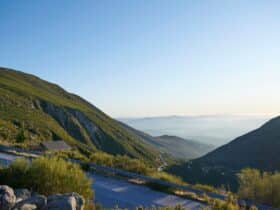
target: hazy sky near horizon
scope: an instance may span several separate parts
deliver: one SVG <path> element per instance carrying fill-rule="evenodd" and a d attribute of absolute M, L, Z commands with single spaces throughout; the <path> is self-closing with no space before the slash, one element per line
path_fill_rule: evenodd
<path fill-rule="evenodd" d="M 70 91 L 82 96 L 107 113 L 115 117 L 170 115 L 209 114 L 278 114 L 280 106 L 280 12 L 280 1 L 206 0 L 193 1 L 189 0 L 113 0 L 95 1 L 83 0 L 15 1 L 0 1 L 0 65 L 21 70 L 58 84 Z"/>

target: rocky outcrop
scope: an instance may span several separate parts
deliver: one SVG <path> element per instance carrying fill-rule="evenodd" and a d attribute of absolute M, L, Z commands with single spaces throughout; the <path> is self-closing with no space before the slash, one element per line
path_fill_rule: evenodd
<path fill-rule="evenodd" d="M 48 102 L 44 101 L 39 101 L 41 102 L 37 102 L 37 106 L 39 106 L 38 108 L 42 110 L 46 113 L 54 118 L 70 135 L 76 139 L 80 140 L 82 142 L 91 144 L 100 149 L 101 148 L 100 144 L 98 140 L 104 138 L 106 138 L 105 137 L 102 131 L 82 112 L 77 110 L 64 107 L 60 107 Z"/>
<path fill-rule="evenodd" d="M 18 189 L 14 190 L 8 186 L 0 186 L 0 210 L 83 210 L 84 208 L 85 202 L 83 197 L 76 193 L 57 194 L 46 197 L 47 196 L 36 194 L 32 194 L 29 190 L 25 189 Z"/>
<path fill-rule="evenodd" d="M 98 139 L 102 139 L 102 135 L 103 135 L 101 131 L 87 116 L 83 113 L 77 110 L 72 109 L 68 111 L 72 112 L 71 113 L 79 122 L 84 128 L 90 137 L 92 141 L 93 141 L 97 148 L 101 148 L 100 144 L 98 141 Z"/>
<path fill-rule="evenodd" d="M 74 138 L 79 140 L 82 142 L 86 143 L 87 139 L 87 138 L 82 131 L 81 125 L 79 123 L 65 108 L 57 106 L 51 103 L 44 101 L 40 101 L 40 108 L 46 113 L 54 118 L 60 125 L 62 127 Z"/>

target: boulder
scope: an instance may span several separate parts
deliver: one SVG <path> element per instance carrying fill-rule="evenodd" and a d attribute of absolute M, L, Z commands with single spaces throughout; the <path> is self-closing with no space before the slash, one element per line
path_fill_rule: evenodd
<path fill-rule="evenodd" d="M 76 202 L 76 210 L 83 210 L 85 205 L 85 201 L 83 197 L 77 193 L 73 192 L 73 193 L 64 194 L 64 195 L 69 196 L 73 196 L 75 198 Z"/>
<path fill-rule="evenodd" d="M 13 210 L 31 210 L 35 209 L 38 210 L 42 209 L 46 206 L 47 202 L 47 198 L 45 196 L 41 195 L 33 195 L 35 196 L 30 197 L 15 204 Z"/>
<path fill-rule="evenodd" d="M 14 191 L 16 198 L 16 203 L 20 202 L 20 201 L 28 199 L 30 196 L 31 198 L 31 192 L 27 189 L 15 189 Z"/>
<path fill-rule="evenodd" d="M 11 210 L 13 206 L 14 206 L 16 201 L 16 197 L 14 193 L 13 189 L 8 186 L 4 185 L 0 185 L 0 209 L 3 210 Z"/>
<path fill-rule="evenodd" d="M 75 193 L 70 193 L 66 194 L 60 194 L 52 195 L 48 197 L 47 204 L 44 209 L 45 210 L 83 210 L 84 208 L 84 200 L 79 194 Z"/>

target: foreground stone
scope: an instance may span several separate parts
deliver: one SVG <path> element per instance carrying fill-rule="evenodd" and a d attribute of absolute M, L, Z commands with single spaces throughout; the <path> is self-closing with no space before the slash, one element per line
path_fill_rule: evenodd
<path fill-rule="evenodd" d="M 84 200 L 79 194 L 75 193 L 69 193 L 65 194 L 59 194 L 53 195 L 48 197 L 47 204 L 44 210 L 59 210 L 57 209 L 64 210 L 72 209 L 75 210 L 83 210 L 84 206 Z"/>
<path fill-rule="evenodd" d="M 31 197 L 31 192 L 27 189 L 18 189 L 14 190 L 14 192 L 16 197 L 16 201 L 17 203 L 30 197 Z"/>
<path fill-rule="evenodd" d="M 30 197 L 15 204 L 13 210 L 28 210 L 39 209 L 43 209 L 47 204 L 47 198 L 44 196 L 40 195 L 36 195 L 31 197 Z"/>
<path fill-rule="evenodd" d="M 11 210 L 14 205 L 15 205 L 16 201 L 16 197 L 14 193 L 13 189 L 8 186 L 4 185 L 0 185 L 0 210 Z"/>
<path fill-rule="evenodd" d="M 30 190 L 24 189 L 20 189 L 14 190 L 8 186 L 0 185 L 0 210 L 83 210 L 85 203 L 83 197 L 76 193 L 57 194 L 53 195 L 47 197 L 42 195 L 36 194 L 31 194 Z"/>

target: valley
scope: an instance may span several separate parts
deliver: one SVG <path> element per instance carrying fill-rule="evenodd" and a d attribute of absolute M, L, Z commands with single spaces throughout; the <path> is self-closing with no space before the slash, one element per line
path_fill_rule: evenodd
<path fill-rule="evenodd" d="M 87 164 L 94 164 L 111 169 L 122 170 L 126 173 L 135 173 L 139 176 L 146 176 L 153 180 L 172 186 L 172 192 L 158 192 L 145 186 L 136 186 L 130 183 L 115 179 L 116 177 L 106 177 L 95 174 L 91 175 L 97 180 L 93 185 L 96 189 L 96 200 L 112 208 L 114 203 L 123 207 L 136 208 L 140 204 L 146 206 L 156 205 L 161 206 L 180 204 L 184 207 L 191 209 L 199 209 L 202 194 L 210 195 L 214 199 L 218 198 L 227 199 L 222 196 L 215 197 L 213 193 L 222 192 L 230 191 L 236 193 L 239 188 L 237 173 L 241 170 L 248 167 L 255 168 L 260 170 L 273 172 L 280 169 L 278 154 L 279 149 L 279 117 L 269 121 L 259 128 L 235 139 L 229 143 L 217 148 L 213 145 L 172 135 L 154 136 L 132 127 L 110 117 L 93 105 L 76 95 L 68 92 L 57 85 L 50 83 L 32 75 L 9 69 L 1 68 L 0 73 L 0 142 L 3 148 L 14 148 L 16 154 L 21 153 L 29 155 L 32 149 L 33 155 L 40 154 L 71 160 L 81 161 Z M 185 198 L 173 195 L 177 188 L 187 185 L 187 183 L 193 184 L 188 187 L 187 192 L 196 194 Z M 5 166 L 15 159 L 13 155 L 1 153 L 0 158 Z M 260 123 L 264 118 L 253 118 L 248 124 Z M 46 151 L 41 151 L 42 145 L 53 145 Z M 65 143 L 67 147 L 59 149 L 59 142 Z M 196 200 L 191 202 L 188 198 Z"/>

